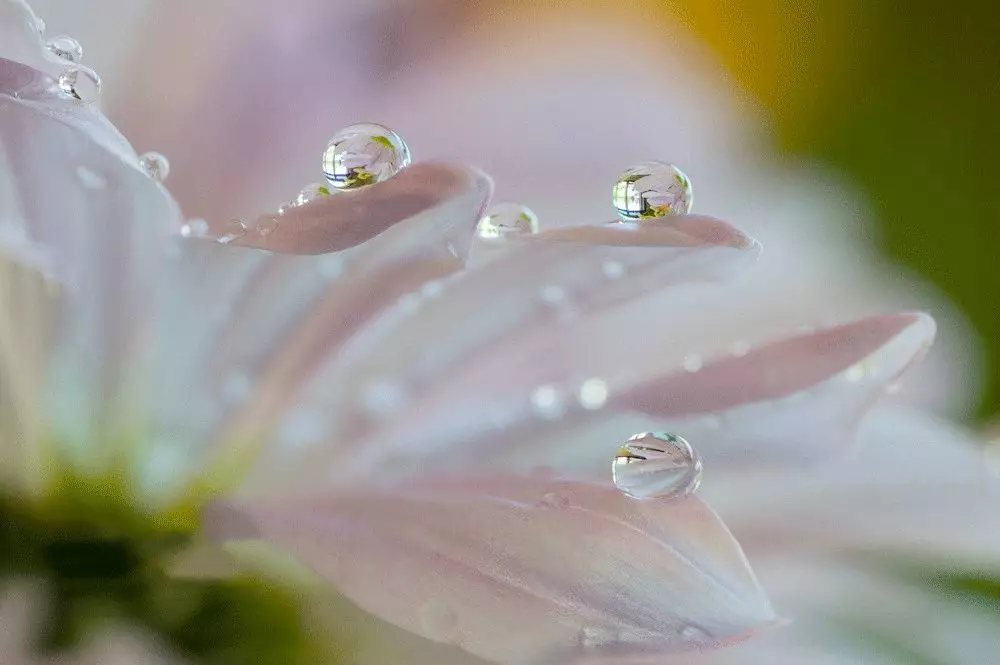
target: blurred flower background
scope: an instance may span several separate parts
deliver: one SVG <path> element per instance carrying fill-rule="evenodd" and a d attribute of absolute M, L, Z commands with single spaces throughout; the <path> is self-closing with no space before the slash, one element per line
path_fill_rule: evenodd
<path fill-rule="evenodd" d="M 887 309 L 920 308 L 938 320 L 938 342 L 904 391 L 911 402 L 976 427 L 1000 410 L 1000 326 L 993 295 L 1000 287 L 992 235 L 998 223 L 1000 54 L 1000 11 L 973 0 L 930 2 L 782 0 L 619 2 L 413 0 L 248 2 L 235 0 L 33 0 L 51 34 L 70 33 L 84 45 L 87 63 L 104 77 L 103 110 L 140 151 L 157 150 L 171 158 L 170 188 L 188 216 L 219 220 L 274 208 L 319 176 L 321 150 L 334 130 L 369 119 L 392 126 L 408 141 L 416 161 L 439 159 L 475 164 L 495 178 L 498 199 L 522 202 L 538 213 L 543 227 L 611 221 L 610 186 L 619 171 L 645 159 L 665 159 L 681 166 L 694 183 L 696 211 L 729 220 L 764 242 L 766 259 L 731 311 L 719 311 L 719 328 L 745 327 L 755 339 L 806 321 L 816 325 Z M 958 614 L 980 610 L 995 621 L 1000 585 L 988 573 L 947 570 L 927 574 L 920 561 L 893 574 L 935 580 Z M 370 662 L 398 662 L 419 640 L 341 607 L 333 608 L 346 632 L 386 650 Z M 950 665 L 945 647 L 908 642 L 906 633 L 890 638 L 869 624 L 852 631 L 867 636 L 863 653 L 894 653 L 883 661 Z M 834 609 L 844 588 L 863 587 L 880 598 L 864 573 L 843 570 L 815 590 Z M 989 642 L 970 650 L 969 664 L 993 662 Z M 428 663 L 462 658 L 444 650 Z M 820 663 L 809 650 L 793 662 Z M 933 467 L 903 472 L 933 476 Z M 968 628 L 980 617 L 957 621 Z"/>

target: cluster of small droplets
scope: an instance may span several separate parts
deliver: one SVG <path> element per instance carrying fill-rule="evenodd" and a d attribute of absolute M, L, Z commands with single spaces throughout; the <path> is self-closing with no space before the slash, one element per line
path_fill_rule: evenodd
<path fill-rule="evenodd" d="M 163 155 L 157 152 L 147 152 L 139 157 L 139 164 L 142 170 L 153 180 L 158 183 L 164 182 L 169 175 L 170 169 L 170 165 L 168 159 Z"/>
<path fill-rule="evenodd" d="M 686 440 L 677 435 L 663 432 L 644 432 L 633 436 L 622 445 L 614 459 L 612 466 L 613 481 L 617 488 L 627 496 L 638 499 L 660 498 L 671 499 L 681 499 L 693 494 L 700 485 L 702 474 L 702 463 L 698 454 Z"/>
<path fill-rule="evenodd" d="M 223 232 L 218 235 L 216 239 L 218 243 L 228 245 L 245 236 L 248 231 L 248 227 L 242 220 L 234 219 L 229 222 Z"/>
<path fill-rule="evenodd" d="M 648 161 L 630 168 L 620 175 L 612 189 L 612 202 L 621 220 L 626 222 L 658 220 L 673 215 L 683 215 L 690 212 L 693 201 L 693 190 L 689 178 L 677 167 L 662 161 Z"/>

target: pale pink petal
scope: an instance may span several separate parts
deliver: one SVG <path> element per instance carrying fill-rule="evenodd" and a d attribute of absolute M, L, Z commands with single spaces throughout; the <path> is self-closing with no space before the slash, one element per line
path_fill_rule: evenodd
<path fill-rule="evenodd" d="M 620 443 L 636 432 L 665 429 L 683 435 L 699 450 L 708 468 L 730 467 L 745 471 L 747 467 L 812 463 L 848 453 L 853 447 L 858 422 L 894 381 L 924 354 L 934 335 L 934 322 L 924 314 L 896 314 L 879 316 L 750 348 L 739 348 L 692 364 L 667 348 L 651 354 L 634 338 L 615 356 L 635 369 L 606 384 L 607 405 L 589 410 L 581 400 L 584 384 L 566 399 L 565 411 L 548 423 L 543 418 L 495 433 L 485 445 L 449 452 L 447 464 L 475 466 L 496 463 L 522 469 L 551 465 L 562 473 L 606 479 L 609 461 Z M 524 366 L 537 370 L 561 352 L 593 364 L 598 353 L 568 338 L 533 356 Z M 669 340 L 675 329 L 666 329 L 663 334 Z"/>
<path fill-rule="evenodd" d="M 456 453 L 476 455 L 470 441 L 475 437 L 484 444 L 502 428 L 526 420 L 539 425 L 530 403 L 530 393 L 539 383 L 584 379 L 606 369 L 603 349 L 564 354 L 556 348 L 568 336 L 585 343 L 602 313 L 658 289 L 722 279 L 752 262 L 760 249 L 755 242 L 724 222 L 701 217 L 680 218 L 675 225 L 613 225 L 550 231 L 519 240 L 501 259 L 442 283 L 430 283 L 352 339 L 313 388 L 303 395 L 302 414 L 336 411 L 340 416 L 335 440 L 352 442 L 351 447 L 329 447 L 327 439 L 314 438 L 300 464 L 303 473 L 324 474 L 347 463 L 354 470 L 347 478 L 363 477 L 391 456 L 405 455 L 424 459 Z M 633 343 L 631 359 L 641 363 L 660 343 L 656 336 L 645 336 Z M 544 346 L 549 355 L 535 353 Z"/>
<path fill-rule="evenodd" d="M 735 642 L 773 621 L 773 613 L 738 546 L 715 515 L 697 499 L 673 502 L 628 500 L 612 487 L 535 477 L 493 476 L 456 480 L 430 480 L 384 492 L 374 490 L 352 495 L 330 495 L 241 508 L 217 512 L 212 524 L 221 532 L 245 519 L 255 527 L 247 532 L 286 547 L 365 609 L 428 639 L 455 644 L 473 653 L 503 663 L 570 663 L 581 657 L 598 662 L 637 652 L 665 654 Z"/>
<path fill-rule="evenodd" d="M 859 434 L 859 444 L 850 456 L 808 472 L 752 474 L 735 469 L 707 475 L 702 489 L 751 551 L 759 556 L 771 552 L 898 552 L 960 562 L 993 561 L 1000 548 L 1000 480 L 990 473 L 983 459 L 981 443 L 957 427 L 902 407 L 876 409 L 866 420 Z"/>
<path fill-rule="evenodd" d="M 287 408 L 296 403 L 299 389 L 338 357 L 340 346 L 384 310 L 425 281 L 442 278 L 461 269 L 477 221 L 490 194 L 490 180 L 474 170 L 438 165 L 418 165 L 386 183 L 295 210 L 295 223 L 309 223 L 315 232 L 297 235 L 290 230 L 281 249 L 313 253 L 339 247 L 345 251 L 317 256 L 284 255 L 199 240 L 178 240 L 177 255 L 166 267 L 151 314 L 152 333 L 140 366 L 152 380 L 134 393 L 153 407 L 157 441 L 147 477 L 154 488 L 168 491 L 162 477 L 184 478 L 184 474 L 168 473 L 178 467 L 198 467 L 209 454 L 230 473 L 237 465 L 230 457 L 237 451 L 254 451 L 279 426 Z M 260 240 L 275 250 L 270 235 Z"/>
<path fill-rule="evenodd" d="M 0 224 L 25 236 L 47 259 L 54 277 L 66 285 L 66 297 L 59 315 L 57 348 L 52 354 L 47 414 L 61 441 L 74 444 L 107 440 L 101 435 L 114 425 L 113 406 L 127 368 L 123 363 L 146 323 L 147 306 L 166 238 L 179 224 L 178 208 L 166 191 L 144 174 L 126 142 L 97 111 L 58 93 L 52 80 L 38 71 L 10 61 L 0 60 L 0 192 Z"/>

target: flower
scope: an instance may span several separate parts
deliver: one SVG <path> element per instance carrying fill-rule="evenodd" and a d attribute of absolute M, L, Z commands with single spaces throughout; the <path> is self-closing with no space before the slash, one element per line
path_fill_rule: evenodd
<path fill-rule="evenodd" d="M 219 539 L 256 537 L 285 547 L 368 611 L 423 636 L 499 662 L 643 662 L 723 645 L 719 657 L 769 649 L 788 657 L 787 631 L 774 628 L 738 647 L 733 644 L 773 624 L 776 616 L 734 538 L 702 500 L 635 502 L 612 488 L 608 465 L 621 440 L 652 423 L 685 432 L 706 459 L 705 496 L 724 504 L 783 586 L 808 591 L 850 562 L 842 555 L 873 544 L 911 545 L 912 536 L 952 528 L 946 549 L 991 545 L 988 533 L 970 533 L 953 518 L 987 499 L 966 494 L 971 475 L 950 472 L 968 461 L 949 430 L 927 476 L 894 486 L 878 475 L 852 482 L 852 462 L 868 473 L 899 463 L 892 450 L 885 465 L 865 447 L 855 461 L 802 472 L 802 464 L 840 458 L 863 414 L 929 346 L 934 322 L 920 313 L 878 315 L 804 334 L 775 338 L 719 325 L 718 312 L 741 293 L 732 280 L 755 262 L 760 245 L 727 223 L 701 216 L 679 217 L 664 225 L 574 226 L 513 241 L 505 254 L 467 267 L 474 227 L 490 194 L 490 181 L 473 169 L 416 164 L 384 184 L 291 209 L 266 236 L 250 233 L 231 246 L 176 236 L 182 219 L 167 192 L 139 171 L 136 154 L 98 113 L 55 92 L 34 22 L 19 1 L 5 0 L 0 33 L 22 63 L 0 59 L 0 140 L 7 160 L 0 191 L 12 192 L 4 221 L 0 372 L 4 429 L 6 486 L 20 503 L 45 494 L 53 459 L 85 474 L 122 469 L 147 515 L 179 508 L 183 525 L 193 518 L 184 502 L 209 499 L 203 533 Z M 934 430 L 910 411 L 871 418 L 867 435 L 903 435 L 907 445 Z M 808 529 L 832 510 L 842 526 L 830 534 Z M 809 491 L 822 482 L 843 495 L 836 504 Z M 788 594 L 789 606 L 819 616 L 803 598 Z M 898 503 L 870 504 L 884 487 Z M 747 466 L 779 467 L 763 480 Z M 909 524 L 914 509 L 932 525 Z M 915 499 L 930 497 L 937 514 Z"/>

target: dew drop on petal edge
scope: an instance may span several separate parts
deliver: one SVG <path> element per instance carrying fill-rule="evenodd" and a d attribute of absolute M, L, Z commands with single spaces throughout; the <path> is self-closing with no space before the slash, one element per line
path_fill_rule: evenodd
<path fill-rule="evenodd" d="M 162 154 L 155 152 L 147 152 L 140 156 L 139 160 L 141 169 L 153 180 L 159 183 L 164 182 L 169 175 L 170 169 L 170 165 L 168 159 Z"/>
<path fill-rule="evenodd" d="M 479 222 L 477 228 L 478 237 L 484 239 L 501 239 L 513 236 L 526 235 L 537 233 L 539 229 L 538 217 L 527 207 L 519 204 L 511 203 L 502 203 L 493 207 Z"/>
<path fill-rule="evenodd" d="M 373 123 L 362 123 L 347 127 L 333 136 L 324 151 L 322 160 L 324 174 L 330 186 L 337 190 L 350 190 L 385 181 L 410 164 L 411 158 L 408 146 L 398 134 L 387 127 Z"/>
<path fill-rule="evenodd" d="M 79 63 L 83 57 L 83 49 L 79 42 L 73 37 L 66 35 L 61 35 L 49 39 L 46 43 L 47 49 L 55 56 L 70 63 Z"/>
<path fill-rule="evenodd" d="M 675 166 L 662 161 L 648 161 L 632 167 L 620 175 L 614 185 L 612 192 L 612 202 L 622 221 L 647 221 L 660 219 L 673 215 L 682 215 L 690 212 L 693 201 L 693 194 L 691 182 L 685 174 Z"/>
<path fill-rule="evenodd" d="M 628 496 L 639 499 L 656 498 L 684 498 L 694 493 L 701 483 L 702 465 L 699 455 L 686 440 L 679 436 L 663 432 L 645 432 L 633 436 L 622 445 L 613 461 L 612 470 L 613 480 L 617 488 Z"/>
<path fill-rule="evenodd" d="M 85 103 L 93 103 L 99 99 L 102 88 L 102 82 L 100 77 L 94 70 L 80 66 L 71 66 L 59 74 L 57 84 L 61 92 Z"/>

